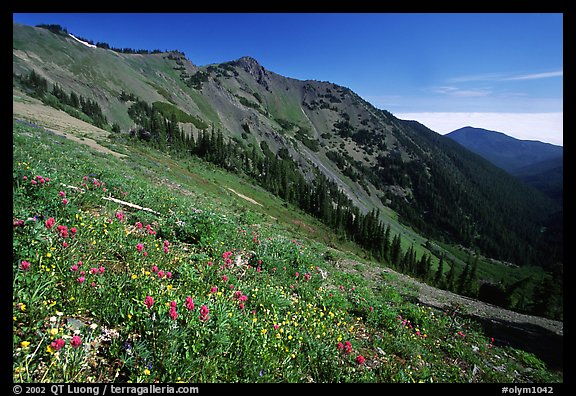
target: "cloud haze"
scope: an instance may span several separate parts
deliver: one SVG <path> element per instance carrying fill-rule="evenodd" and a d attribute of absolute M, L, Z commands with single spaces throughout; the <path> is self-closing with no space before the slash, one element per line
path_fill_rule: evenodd
<path fill-rule="evenodd" d="M 444 134 L 463 127 L 468 126 L 501 132 L 518 139 L 525 140 L 537 140 L 557 145 L 563 145 L 563 112 L 541 113 L 489 113 L 467 112 L 422 112 L 420 113 L 394 113 L 397 118 L 405 120 L 416 120 L 436 132 Z"/>

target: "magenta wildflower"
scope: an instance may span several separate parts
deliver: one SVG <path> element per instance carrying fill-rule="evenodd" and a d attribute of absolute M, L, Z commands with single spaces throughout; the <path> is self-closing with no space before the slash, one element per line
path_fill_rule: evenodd
<path fill-rule="evenodd" d="M 121 211 L 116 213 L 116 218 L 121 221 L 123 220 L 124 216 L 122 212 Z"/>
<path fill-rule="evenodd" d="M 74 335 L 71 340 L 70 343 L 70 345 L 74 348 L 75 348 L 79 347 L 82 343 L 81 339 L 78 335 Z"/>
<path fill-rule="evenodd" d="M 142 252 L 142 251 L 144 247 L 141 243 L 139 243 L 136 245 L 136 249 L 138 252 Z"/>
<path fill-rule="evenodd" d="M 194 304 L 193 299 L 189 296 L 186 297 L 185 305 L 188 310 L 194 310 Z"/>
<path fill-rule="evenodd" d="M 79 283 L 83 283 L 85 281 L 85 277 L 83 276 L 81 276 L 77 278 L 77 280 Z"/>
<path fill-rule="evenodd" d="M 55 219 L 51 217 L 50 218 L 46 220 L 45 225 L 47 229 L 51 229 L 54 225 L 55 223 Z"/>
<path fill-rule="evenodd" d="M 155 265 L 153 266 L 152 267 L 152 272 L 157 273 L 159 270 L 157 266 Z"/>
<path fill-rule="evenodd" d="M 59 338 L 52 342 L 51 341 L 51 345 L 52 349 L 56 351 L 59 350 L 65 346 L 65 341 L 61 338 Z"/>
<path fill-rule="evenodd" d="M 66 205 L 66 203 L 67 205 L 69 201 L 65 198 L 63 199 L 62 200 L 62 204 Z"/>
<path fill-rule="evenodd" d="M 23 259 L 20 265 L 20 269 L 24 271 L 28 271 L 30 268 L 30 263 L 24 260 Z"/>
<path fill-rule="evenodd" d="M 142 229 L 143 227 L 142 223 L 138 221 L 138 222 L 135 223 L 135 227 L 138 229 Z"/>
<path fill-rule="evenodd" d="M 64 238 L 68 237 L 68 231 L 67 226 L 63 225 L 58 225 L 57 228 L 57 232 L 58 232 L 60 237 Z"/>
<path fill-rule="evenodd" d="M 148 309 L 151 309 L 154 303 L 154 299 L 152 297 L 148 295 L 145 299 L 144 303 Z"/>
<path fill-rule="evenodd" d="M 356 357 L 356 361 L 358 365 L 361 365 L 365 363 L 365 358 L 361 355 L 359 355 Z"/>
<path fill-rule="evenodd" d="M 206 305 L 202 305 L 202 306 L 200 309 L 200 314 L 199 318 L 201 322 L 204 322 L 208 320 L 209 318 L 209 310 L 207 306 Z"/>

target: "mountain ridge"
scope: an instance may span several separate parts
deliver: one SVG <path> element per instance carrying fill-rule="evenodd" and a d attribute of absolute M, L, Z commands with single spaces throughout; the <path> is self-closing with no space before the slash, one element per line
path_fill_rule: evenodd
<path fill-rule="evenodd" d="M 514 185 L 524 196 L 511 192 L 515 198 L 526 201 L 519 205 L 501 202 L 497 194 L 478 187 L 490 181 L 504 188 L 515 182 L 448 143 L 448 139 L 422 126 L 398 119 L 385 110 L 377 109 L 349 89 L 332 83 L 288 78 L 267 70 L 254 58 L 245 56 L 233 61 L 197 67 L 182 54 L 174 51 L 148 54 L 125 54 L 102 48 L 89 48 L 69 38 L 47 33 L 41 29 L 14 24 L 13 71 L 16 77 L 34 70 L 49 81 L 96 100 L 110 121 L 118 124 L 124 134 L 139 124 L 130 114 L 136 101 L 119 99 L 125 91 L 144 103 L 172 105 L 189 115 L 197 118 L 199 122 L 178 122 L 180 129 L 197 141 L 205 133 L 221 131 L 229 142 L 244 150 L 255 150 L 261 155 L 289 159 L 309 182 L 320 173 L 332 181 L 366 214 L 375 209 L 383 219 L 393 223 L 396 231 L 412 227 L 427 238 L 446 239 L 473 246 L 488 255 L 511 261 L 526 260 L 512 246 L 518 243 L 539 244 L 540 236 L 534 233 L 530 242 L 520 235 L 520 229 L 538 229 L 552 211 L 550 202 L 518 185 Z M 522 220 L 531 225 L 512 231 L 510 224 Z M 495 242 L 501 239 L 500 233 L 517 242 Z M 229 164 L 240 172 L 242 165 Z M 514 216 L 516 220 L 504 221 L 508 216 Z M 332 196 L 332 205 L 337 205 Z"/>

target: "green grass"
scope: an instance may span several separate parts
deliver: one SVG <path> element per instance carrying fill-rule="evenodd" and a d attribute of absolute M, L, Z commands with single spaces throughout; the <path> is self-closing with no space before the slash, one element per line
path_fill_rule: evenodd
<path fill-rule="evenodd" d="M 562 376 L 548 371 L 540 360 L 529 354 L 493 344 L 476 323 L 461 317 L 456 324 L 449 314 L 413 303 L 408 289 L 396 289 L 393 276 L 383 273 L 376 281 L 363 273 L 376 263 L 359 263 L 355 272 L 336 269 L 337 257 L 356 257 L 353 253 L 329 248 L 317 234 L 328 233 L 312 220 L 237 177 L 199 161 L 178 161 L 149 149 L 125 147 L 130 157 L 118 160 L 57 136 L 14 122 L 13 127 L 13 319 L 13 378 L 15 382 L 476 382 L 562 382 Z M 154 210 L 157 214 L 105 200 L 101 197 L 109 196 Z M 230 192 L 228 187 L 257 200 L 264 206 L 251 204 Z M 316 228 L 316 234 L 294 224 L 294 219 Z"/>

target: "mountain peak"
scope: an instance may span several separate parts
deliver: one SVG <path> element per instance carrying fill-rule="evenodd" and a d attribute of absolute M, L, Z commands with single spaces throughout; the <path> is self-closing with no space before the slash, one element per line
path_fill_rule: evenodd
<path fill-rule="evenodd" d="M 250 56 L 244 56 L 240 58 L 237 61 L 238 64 L 243 66 L 244 67 L 258 67 L 258 68 L 262 67 L 258 61 L 254 58 Z"/>

